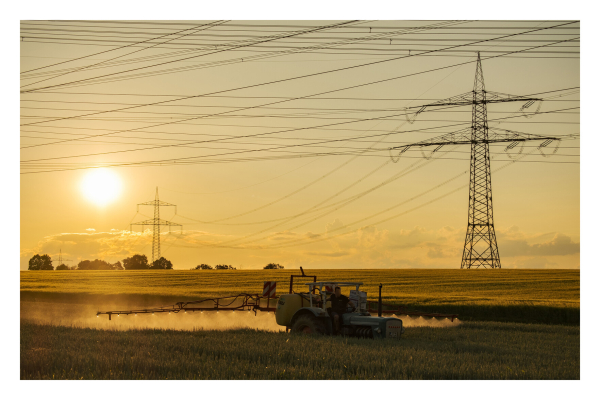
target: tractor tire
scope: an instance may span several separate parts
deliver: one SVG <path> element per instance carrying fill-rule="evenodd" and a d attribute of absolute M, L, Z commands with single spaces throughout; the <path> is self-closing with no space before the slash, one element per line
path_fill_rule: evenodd
<path fill-rule="evenodd" d="M 300 315 L 294 322 L 290 331 L 294 334 L 321 335 L 324 335 L 326 331 L 325 324 L 320 320 L 312 315 L 307 314 L 303 315 Z"/>

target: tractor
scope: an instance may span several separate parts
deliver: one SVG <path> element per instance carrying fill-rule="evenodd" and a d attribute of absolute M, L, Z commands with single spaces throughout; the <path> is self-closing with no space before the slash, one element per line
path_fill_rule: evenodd
<path fill-rule="evenodd" d="M 298 293 L 284 294 L 279 297 L 276 308 L 276 321 L 278 325 L 284 326 L 293 333 L 306 334 L 338 335 L 369 338 L 399 338 L 404 331 L 401 319 L 391 317 L 373 316 L 366 310 L 366 293 L 360 291 L 361 282 L 313 282 L 305 284 L 309 287 L 307 293 Z M 334 333 L 332 319 L 330 315 L 331 305 L 330 297 L 336 287 L 354 287 L 350 295 L 350 301 L 355 307 L 348 307 L 348 312 L 341 314 L 340 329 Z"/>

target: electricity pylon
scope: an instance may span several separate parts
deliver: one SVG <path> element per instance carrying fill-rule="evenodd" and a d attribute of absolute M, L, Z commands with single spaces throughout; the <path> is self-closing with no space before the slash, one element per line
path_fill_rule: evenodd
<path fill-rule="evenodd" d="M 63 259 L 62 256 L 62 249 L 59 249 L 59 257 L 58 264 L 59 266 L 63 264 L 64 261 L 73 261 L 70 259 Z"/>
<path fill-rule="evenodd" d="M 485 88 L 480 56 L 478 52 L 475 78 L 473 90 L 464 94 L 421 106 L 415 114 L 419 114 L 429 107 L 472 105 L 472 123 L 471 127 L 408 145 L 394 147 L 389 150 L 400 150 L 400 155 L 412 147 L 420 148 L 434 146 L 433 154 L 445 145 L 458 145 L 463 144 L 471 146 L 468 222 L 461 268 L 501 268 L 500 260 L 494 227 L 489 145 L 491 143 L 510 143 L 504 151 L 508 151 L 522 142 L 536 140 L 544 141 L 537 148 L 541 149 L 559 138 L 535 135 L 488 127 L 487 112 L 487 103 L 525 102 L 520 111 L 543 99 L 486 91 Z"/>
<path fill-rule="evenodd" d="M 150 205 L 154 206 L 154 218 L 152 219 L 141 221 L 136 223 L 130 224 L 130 232 L 132 225 L 142 225 L 144 230 L 144 225 L 152 225 L 153 227 L 152 263 L 161 258 L 160 249 L 160 226 L 163 225 L 169 226 L 169 232 L 171 226 L 183 226 L 180 224 L 160 219 L 160 206 L 177 206 L 160 200 L 159 201 L 158 188 L 157 186 L 156 191 L 155 200 L 143 203 L 137 204 L 137 210 L 139 213 L 139 205 Z M 175 209 L 175 215 L 176 213 L 176 207 Z"/>

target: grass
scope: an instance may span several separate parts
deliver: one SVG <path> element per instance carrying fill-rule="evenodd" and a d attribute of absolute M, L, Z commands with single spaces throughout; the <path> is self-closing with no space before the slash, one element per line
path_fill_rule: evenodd
<path fill-rule="evenodd" d="M 379 282 L 383 284 L 383 301 L 419 310 L 458 313 L 462 320 L 525 322 L 578 325 L 580 320 L 580 270 L 399 270 L 306 270 L 306 274 L 316 274 L 320 280 L 362 281 L 369 300 L 376 300 Z M 299 270 L 205 271 L 21 271 L 21 301 L 36 301 L 77 302 L 89 304 L 135 304 L 139 306 L 153 306 L 208 297 L 222 296 L 240 293 L 261 293 L 263 282 L 272 280 L 277 282 L 277 293 L 288 292 L 290 273 L 299 274 Z"/>
<path fill-rule="evenodd" d="M 466 322 L 454 328 L 407 328 L 401 340 L 369 340 L 334 337 L 309 337 L 253 330 L 213 331 L 135 330 L 117 331 L 34 324 L 21 320 L 20 379 L 580 379 L 580 327 L 488 322 Z"/>

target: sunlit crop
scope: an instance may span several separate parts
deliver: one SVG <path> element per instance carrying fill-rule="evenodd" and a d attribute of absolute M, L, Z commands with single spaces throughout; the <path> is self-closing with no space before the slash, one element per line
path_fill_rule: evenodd
<path fill-rule="evenodd" d="M 579 324 L 579 270 L 310 270 L 306 269 L 306 274 L 316 274 L 319 280 L 363 281 L 369 300 L 376 300 L 379 282 L 383 284 L 383 301 L 425 311 L 435 311 L 459 314 L 462 319 L 574 324 Z M 299 274 L 299 270 L 255 271 L 21 271 L 21 300 L 73 302 L 101 305 L 106 304 L 136 306 L 153 306 L 240 293 L 261 293 L 264 281 L 277 281 L 277 294 L 288 292 L 290 273 Z M 307 290 L 303 283 L 310 281 L 296 279 L 295 291 Z"/>
<path fill-rule="evenodd" d="M 408 328 L 402 340 L 371 340 L 334 337 L 299 337 L 294 335 L 251 330 L 209 331 L 138 330 L 112 331 L 21 323 L 21 379 L 579 379 L 579 327 L 485 322 L 471 322 L 452 328 Z"/>
<path fill-rule="evenodd" d="M 378 284 L 383 283 L 383 301 L 419 310 L 459 313 L 458 321 L 403 318 L 407 330 L 400 340 L 370 340 L 336 337 L 300 337 L 286 333 L 275 323 L 273 313 L 222 312 L 122 315 L 109 321 L 105 315 L 96 318 L 97 310 L 121 310 L 156 306 L 244 292 L 261 293 L 264 281 L 276 281 L 278 294 L 289 291 L 289 275 L 300 271 L 34 271 L 21 273 L 21 379 L 579 379 L 579 286 L 579 271 L 489 270 L 484 271 L 444 270 L 306 270 L 307 274 L 316 274 L 319 280 L 363 281 L 369 300 L 376 300 Z M 296 281 L 295 291 L 305 290 L 304 279 Z"/>

